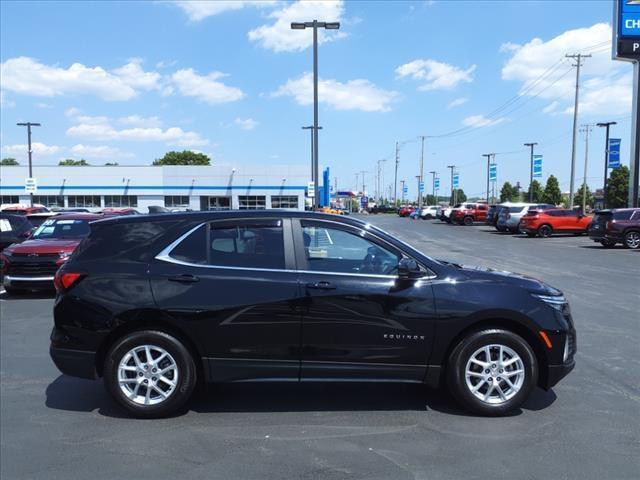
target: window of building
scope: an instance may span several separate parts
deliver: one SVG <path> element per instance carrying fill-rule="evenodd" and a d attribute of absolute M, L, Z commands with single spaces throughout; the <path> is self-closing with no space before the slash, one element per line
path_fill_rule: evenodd
<path fill-rule="evenodd" d="M 298 196 L 271 196 L 271 208 L 279 208 L 294 209 L 298 209 Z"/>
<path fill-rule="evenodd" d="M 231 197 L 225 196 L 200 196 L 200 206 L 201 210 L 231 210 Z"/>
<path fill-rule="evenodd" d="M 189 207 L 190 202 L 189 200 L 189 196 L 165 196 L 164 203 L 165 201 L 165 207 L 180 207 L 184 208 Z"/>
<path fill-rule="evenodd" d="M 244 209 L 266 209 L 266 196 L 239 196 L 239 209 L 243 210 Z"/>
<path fill-rule="evenodd" d="M 121 195 L 105 195 L 104 197 L 105 207 L 138 207 L 138 197 L 134 195 Z"/>
<path fill-rule="evenodd" d="M 360 235 L 347 231 L 318 224 L 303 222 L 303 235 L 308 269 L 314 271 L 366 274 L 381 274 L 390 275 L 396 273 L 399 260 L 399 256 L 395 253 Z"/>
<path fill-rule="evenodd" d="M 34 204 L 40 204 L 49 207 L 64 207 L 64 196 L 46 195 L 34 195 L 33 200 Z"/>
<path fill-rule="evenodd" d="M 67 199 L 69 208 L 80 207 L 101 207 L 100 195 L 71 195 L 67 197 Z"/>
<path fill-rule="evenodd" d="M 0 196 L 0 204 L 15 204 L 20 203 L 19 200 L 19 196 L 17 195 L 4 195 Z"/>

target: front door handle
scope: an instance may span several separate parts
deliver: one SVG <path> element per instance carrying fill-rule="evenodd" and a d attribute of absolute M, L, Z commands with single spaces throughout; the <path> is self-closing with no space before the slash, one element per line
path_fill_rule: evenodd
<path fill-rule="evenodd" d="M 325 281 L 319 281 L 321 282 L 307 283 L 305 288 L 309 289 L 313 289 L 330 290 L 336 289 L 336 287 L 329 282 Z"/>
<path fill-rule="evenodd" d="M 168 280 L 171 281 L 183 283 L 194 283 L 199 281 L 199 277 L 189 274 L 179 274 L 181 275 L 176 275 L 168 277 Z"/>

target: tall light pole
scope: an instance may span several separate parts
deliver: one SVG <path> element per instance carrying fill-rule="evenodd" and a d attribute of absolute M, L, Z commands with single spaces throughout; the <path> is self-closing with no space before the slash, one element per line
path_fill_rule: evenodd
<path fill-rule="evenodd" d="M 491 159 L 493 155 L 494 154 L 490 153 L 488 154 L 482 154 L 482 156 L 487 158 L 487 192 L 486 201 L 488 205 L 490 202 L 490 167 Z"/>
<path fill-rule="evenodd" d="M 42 125 L 40 123 L 30 122 L 26 122 L 22 123 L 17 123 L 17 126 L 26 126 L 28 134 L 28 160 L 29 174 L 29 178 L 33 178 L 32 167 L 32 142 L 31 140 L 32 136 L 31 127 L 40 126 Z M 33 192 L 30 192 L 30 206 L 33 207 Z"/>
<path fill-rule="evenodd" d="M 605 127 L 606 134 L 605 137 L 605 145 L 604 168 L 604 172 L 603 195 L 603 208 L 606 208 L 606 200 L 607 190 L 608 174 L 609 140 L 610 126 L 618 124 L 616 122 L 603 122 L 595 124 L 599 127 Z"/>
<path fill-rule="evenodd" d="M 449 168 L 451 171 L 451 203 L 453 203 L 454 205 L 452 206 L 455 206 L 455 200 L 454 198 L 455 190 L 453 185 L 453 181 L 455 165 L 448 165 L 447 168 Z"/>
<path fill-rule="evenodd" d="M 588 158 L 589 138 L 589 134 L 593 125 L 585 124 L 582 130 L 585 134 L 585 150 L 584 169 L 582 189 L 582 213 L 584 214 L 586 210 L 586 186 L 587 172 Z"/>
<path fill-rule="evenodd" d="M 300 127 L 304 130 L 310 130 L 311 136 L 311 181 L 314 182 L 314 183 L 316 190 L 319 186 L 315 185 L 314 168 L 314 128 L 316 128 L 312 125 L 313 126 L 306 126 Z M 323 128 L 324 127 L 320 126 L 318 128 L 319 130 Z"/>
<path fill-rule="evenodd" d="M 579 87 L 580 71 L 582 64 L 582 59 L 591 57 L 591 54 L 587 55 L 581 54 L 575 54 L 571 55 L 565 55 L 566 58 L 576 59 L 576 64 L 572 65 L 577 67 L 576 72 L 575 95 L 574 105 L 572 147 L 571 170 L 569 201 L 569 208 L 573 208 L 574 192 L 575 165 L 577 133 L 577 128 L 579 97 Z"/>
<path fill-rule="evenodd" d="M 320 22 L 314 20 L 311 22 L 291 22 L 291 29 L 298 30 L 303 30 L 307 28 L 313 28 L 313 67 L 314 89 L 314 111 L 313 138 L 314 136 L 313 147 L 314 152 L 313 159 L 313 178 L 319 180 L 318 143 L 318 54 L 318 49 L 317 32 L 318 28 L 333 29 L 340 29 L 340 22 Z M 315 185 L 313 207 L 318 209 L 319 205 L 319 185 Z"/>
<path fill-rule="evenodd" d="M 534 142 L 530 143 L 524 143 L 524 146 L 530 147 L 530 173 L 529 196 L 529 202 L 533 204 L 533 191 L 532 187 L 533 179 L 533 166 L 534 152 L 534 148 L 537 144 L 537 142 Z"/>
<path fill-rule="evenodd" d="M 435 184 L 435 180 L 437 176 L 437 172 L 435 171 L 431 171 L 428 173 L 432 174 L 432 193 L 434 200 L 435 204 L 439 203 L 438 202 L 436 196 Z"/>
<path fill-rule="evenodd" d="M 422 193 L 420 189 L 420 184 L 423 184 L 424 170 L 424 145 L 425 135 L 418 137 L 421 138 L 421 148 L 420 169 L 418 189 L 418 207 L 421 208 L 422 206 Z"/>

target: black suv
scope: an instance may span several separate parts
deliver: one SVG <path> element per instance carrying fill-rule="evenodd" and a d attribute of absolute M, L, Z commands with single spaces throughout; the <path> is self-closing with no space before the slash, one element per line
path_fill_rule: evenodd
<path fill-rule="evenodd" d="M 122 217 L 92 222 L 90 234 L 56 275 L 55 326 L 51 335 L 51 356 L 62 373 L 87 378 L 103 377 L 106 387 L 119 403 L 138 417 L 164 416 L 185 405 L 198 381 L 219 382 L 246 381 L 310 381 L 329 380 L 413 382 L 436 386 L 446 381 L 459 403 L 479 414 L 500 415 L 519 407 L 537 385 L 548 390 L 574 367 L 576 336 L 568 304 L 560 291 L 530 277 L 434 260 L 375 227 L 355 219 L 315 213 L 275 211 L 229 211 Z"/>

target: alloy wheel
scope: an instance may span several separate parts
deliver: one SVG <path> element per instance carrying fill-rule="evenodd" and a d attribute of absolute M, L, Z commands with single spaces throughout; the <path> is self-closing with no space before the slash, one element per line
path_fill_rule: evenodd
<path fill-rule="evenodd" d="M 477 398 L 483 402 L 493 405 L 500 405 L 506 403 L 518 393 L 524 384 L 525 376 L 524 362 L 514 350 L 504 345 L 498 344 L 492 344 L 481 347 L 470 356 L 465 369 L 465 379 L 467 388 Z"/>
<path fill-rule="evenodd" d="M 625 243 L 628 248 L 632 249 L 636 249 L 640 248 L 640 232 L 639 232 L 631 231 L 633 232 L 628 232 L 625 237 Z"/>
<path fill-rule="evenodd" d="M 155 405 L 166 401 L 174 392 L 178 383 L 179 375 L 177 364 L 172 355 L 162 348 L 154 345 L 142 345 L 129 350 L 122 358 L 119 364 L 117 373 L 119 386 L 123 394 L 132 402 L 141 405 Z"/>

